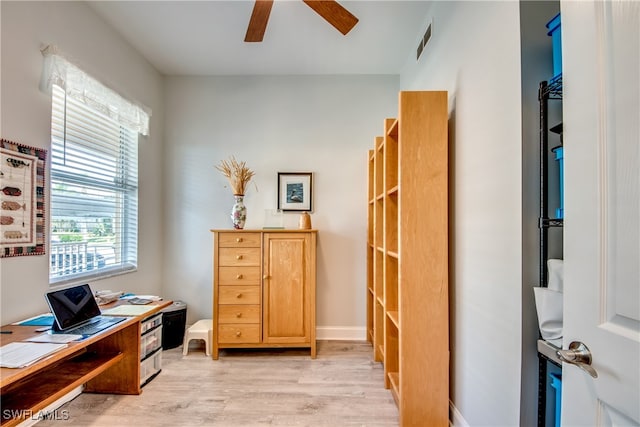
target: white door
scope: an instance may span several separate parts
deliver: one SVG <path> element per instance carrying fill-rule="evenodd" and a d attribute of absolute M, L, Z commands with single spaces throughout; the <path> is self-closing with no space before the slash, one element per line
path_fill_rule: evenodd
<path fill-rule="evenodd" d="M 583 342 L 591 351 L 594 367 L 598 375 L 596 379 L 574 365 L 563 363 L 562 426 L 607 426 L 640 425 L 640 129 L 640 2 L 611 0 L 603 1 L 569 1 L 561 1 L 563 52 L 563 105 L 565 172 L 565 210 L 564 241 L 565 276 L 564 313 L 564 349 L 573 341 Z"/>

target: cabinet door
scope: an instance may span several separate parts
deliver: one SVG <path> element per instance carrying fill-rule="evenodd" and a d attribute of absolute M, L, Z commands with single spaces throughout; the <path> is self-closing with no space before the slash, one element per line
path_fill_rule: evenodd
<path fill-rule="evenodd" d="M 310 320 L 312 315 L 311 274 L 311 239 L 309 233 L 265 233 L 264 237 L 263 318 L 263 342 L 268 343 L 309 343 L 311 339 L 311 324 Z"/>

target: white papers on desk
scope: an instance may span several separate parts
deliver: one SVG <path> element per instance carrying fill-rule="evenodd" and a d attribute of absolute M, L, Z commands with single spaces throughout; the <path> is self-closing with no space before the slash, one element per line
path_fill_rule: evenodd
<path fill-rule="evenodd" d="M 154 305 L 137 305 L 124 304 L 108 309 L 102 311 L 102 315 L 119 316 L 139 316 L 143 315 L 148 312 L 153 310 L 157 307 Z"/>
<path fill-rule="evenodd" d="M 29 342 L 52 343 L 66 343 L 83 339 L 83 335 L 71 334 L 60 334 L 44 333 L 33 337 L 29 338 L 23 341 Z"/>
<path fill-rule="evenodd" d="M 22 368 L 30 365 L 42 358 L 65 348 L 67 344 L 49 343 L 17 342 L 13 342 L 0 347 L 0 367 L 11 368 Z"/>

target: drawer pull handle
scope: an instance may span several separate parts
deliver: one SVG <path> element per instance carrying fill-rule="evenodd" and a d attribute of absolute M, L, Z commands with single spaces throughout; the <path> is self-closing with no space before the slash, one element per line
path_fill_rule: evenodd
<path fill-rule="evenodd" d="M 238 293 L 236 296 L 237 299 L 238 297 L 238 299 L 242 297 L 242 293 Z"/>
<path fill-rule="evenodd" d="M 236 332 L 236 337 L 240 337 L 241 336 L 241 332 L 239 331 Z"/>
<path fill-rule="evenodd" d="M 269 276 L 268 275 L 264 275 L 263 278 L 263 280 L 268 280 L 269 278 Z"/>
<path fill-rule="evenodd" d="M 239 243 L 243 241 L 243 239 L 239 237 L 236 239 L 237 240 L 235 241 Z"/>
<path fill-rule="evenodd" d="M 237 255 L 236 259 L 239 260 L 243 259 L 243 255 Z"/>
<path fill-rule="evenodd" d="M 243 275 L 242 274 L 238 274 L 236 277 L 236 279 L 242 279 L 243 277 Z"/>
<path fill-rule="evenodd" d="M 241 318 L 242 314 L 243 313 L 239 312 L 237 314 L 236 312 L 236 317 L 239 318 Z"/>

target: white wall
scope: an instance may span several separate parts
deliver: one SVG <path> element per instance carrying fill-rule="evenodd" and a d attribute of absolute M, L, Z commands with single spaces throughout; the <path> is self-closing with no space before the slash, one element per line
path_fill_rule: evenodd
<path fill-rule="evenodd" d="M 1 1 L 0 5 L 1 21 L 1 104 L 0 134 L 2 138 L 41 148 L 50 149 L 51 97 L 38 89 L 42 68 L 41 46 L 55 43 L 62 51 L 88 72 L 124 96 L 142 103 L 152 109 L 150 136 L 140 138 L 139 198 L 139 266 L 137 272 L 89 283 L 95 289 L 109 289 L 148 293 L 160 293 L 162 278 L 158 263 L 162 258 L 163 229 L 162 224 L 162 189 L 157 185 L 161 178 L 163 104 L 162 99 L 162 77 L 146 61 L 83 2 L 17 2 Z M 0 259 L 0 277 L 1 301 L 0 323 L 4 324 L 47 311 L 43 295 L 48 289 L 48 256 L 26 256 Z M 49 167 L 47 163 L 47 182 Z"/>
<path fill-rule="evenodd" d="M 409 60 L 401 76 L 401 90 L 448 90 L 450 106 L 450 212 L 451 362 L 451 399 L 460 416 L 472 426 L 517 426 L 520 419 L 522 236 L 521 139 L 520 23 L 518 2 L 470 2 L 434 2 L 431 9 L 433 23 L 431 40 L 419 61 Z"/>
<path fill-rule="evenodd" d="M 365 301 L 367 150 L 373 146 L 374 137 L 382 133 L 383 119 L 397 114 L 398 76 L 250 76 L 246 77 L 168 77 L 165 94 L 166 108 L 165 133 L 166 139 L 164 187 L 166 198 L 165 208 L 166 242 L 164 294 L 169 298 L 181 299 L 188 304 L 188 322 L 212 316 L 212 237 L 210 228 L 232 228 L 229 215 L 234 199 L 225 179 L 213 166 L 232 155 L 245 162 L 256 173 L 255 186 L 251 185 L 244 200 L 248 210 L 246 228 L 263 228 L 266 209 L 275 209 L 277 200 L 277 172 L 314 172 L 312 226 L 318 230 L 317 319 L 319 338 L 340 336 L 364 339 L 366 315 Z M 298 214 L 286 214 L 286 226 L 297 228 Z"/>

